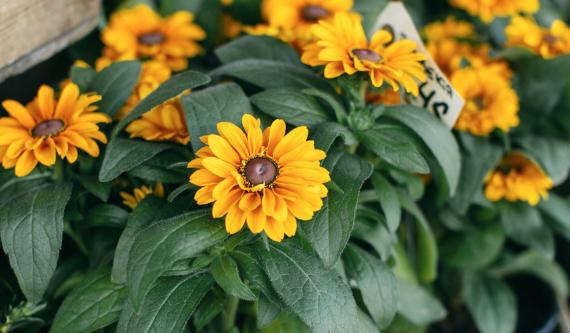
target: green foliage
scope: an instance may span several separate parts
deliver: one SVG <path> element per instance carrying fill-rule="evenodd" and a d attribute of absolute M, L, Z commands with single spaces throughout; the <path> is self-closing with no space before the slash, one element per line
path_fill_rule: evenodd
<path fill-rule="evenodd" d="M 102 100 L 97 103 L 99 110 L 113 117 L 125 103 L 131 94 L 139 78 L 141 70 L 141 64 L 137 61 L 126 61 L 114 63 L 101 71 L 95 74 L 90 82 L 86 91 L 95 92 L 102 96 Z M 79 83 L 83 83 L 83 79 L 79 79 Z"/>

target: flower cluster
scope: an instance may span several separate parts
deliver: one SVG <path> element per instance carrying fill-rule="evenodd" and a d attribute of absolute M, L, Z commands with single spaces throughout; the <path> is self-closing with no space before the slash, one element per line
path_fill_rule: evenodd
<path fill-rule="evenodd" d="M 466 10 L 469 14 L 478 16 L 484 22 L 489 23 L 496 17 L 511 16 L 520 13 L 532 14 L 538 11 L 540 6 L 539 0 L 450 0 L 451 5 Z"/>
<path fill-rule="evenodd" d="M 570 29 L 562 20 L 554 20 L 549 28 L 544 28 L 538 25 L 532 18 L 519 16 L 513 18 L 505 30 L 508 39 L 507 46 L 526 48 L 546 59 L 570 53 Z"/>

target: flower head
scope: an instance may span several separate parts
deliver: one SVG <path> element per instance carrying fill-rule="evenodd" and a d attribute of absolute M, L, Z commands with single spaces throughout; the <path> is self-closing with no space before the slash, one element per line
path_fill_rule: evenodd
<path fill-rule="evenodd" d="M 455 126 L 459 130 L 469 132 L 474 135 L 487 135 L 498 128 L 506 132 L 511 128 L 518 126 L 519 122 L 518 111 L 519 113 L 519 102 L 517 94 L 512 88 L 509 81 L 498 72 L 491 67 L 483 67 L 479 68 L 471 68 L 460 70 L 454 73 L 451 79 L 452 84 L 458 92 L 465 100 L 465 105 L 461 113 Z"/>
<path fill-rule="evenodd" d="M 133 121 L 125 128 L 132 138 L 138 137 L 148 141 L 170 141 L 185 145 L 190 141 L 189 133 L 186 124 L 182 108 L 178 97 L 164 103 L 145 113 L 140 118 Z"/>
<path fill-rule="evenodd" d="M 285 235 L 290 237 L 296 234 L 297 220 L 310 220 L 323 204 L 323 199 L 327 194 L 327 188 L 323 185 L 330 180 L 328 171 L 319 165 L 326 156 L 324 152 L 315 148 L 313 141 L 307 140 L 308 132 L 306 127 L 298 127 L 286 134 L 286 126 L 284 120 L 275 120 L 270 127 L 262 131 L 259 120 L 250 115 L 244 115 L 242 119 L 244 131 L 232 123 L 222 122 L 217 125 L 219 135 L 212 134 L 201 138 L 206 145 L 197 152 L 197 157 L 188 164 L 189 168 L 197 169 L 190 177 L 190 182 L 200 187 L 195 196 L 197 203 L 201 205 L 213 203 L 212 213 L 215 218 L 225 217 L 226 230 L 231 234 L 237 233 L 246 224 L 253 233 L 265 232 L 272 240 L 281 241 Z"/>
<path fill-rule="evenodd" d="M 513 18 L 505 30 L 508 46 L 518 46 L 527 48 L 546 59 L 570 53 L 570 29 L 562 20 L 555 20 L 549 29 L 540 26 L 531 18 L 519 16 Z"/>
<path fill-rule="evenodd" d="M 102 33 L 102 40 L 105 45 L 101 62 L 104 63 L 106 58 L 112 61 L 121 60 L 127 60 L 148 58 L 163 62 L 175 71 L 184 70 L 187 66 L 187 58 L 195 56 L 203 51 L 196 41 L 205 39 L 205 33 L 203 29 L 193 23 L 193 14 L 189 12 L 179 11 L 165 18 L 161 17 L 150 8 L 144 5 L 138 5 L 131 8 L 119 10 L 111 16 L 109 24 Z"/>
<path fill-rule="evenodd" d="M 163 63 L 158 61 L 147 61 L 142 64 L 142 67 L 139 80 L 136 85 L 131 95 L 123 107 L 121 108 L 116 116 L 117 119 L 122 119 L 144 98 L 158 87 L 162 83 L 171 77 L 171 69 Z"/>
<path fill-rule="evenodd" d="M 449 15 L 444 21 L 438 21 L 428 24 L 424 27 L 422 32 L 426 39 L 431 42 L 449 39 L 473 39 L 477 37 L 474 25 L 466 21 L 459 20 Z"/>
<path fill-rule="evenodd" d="M 156 196 L 160 198 L 164 197 L 164 188 L 161 182 L 156 182 L 154 189 L 148 187 L 148 186 L 144 185 L 138 188 L 134 189 L 132 194 L 125 192 L 120 192 L 120 195 L 123 200 L 123 204 L 124 204 L 134 210 L 140 202 L 146 197 L 151 194 Z"/>
<path fill-rule="evenodd" d="M 535 13 L 539 10 L 540 6 L 539 0 L 450 0 L 451 5 L 466 10 L 469 14 L 480 17 L 483 22 L 490 23 L 495 17 L 512 16 L 521 13 L 531 14 Z"/>
<path fill-rule="evenodd" d="M 525 201 L 534 206 L 542 199 L 548 199 L 548 190 L 552 188 L 553 182 L 536 163 L 520 153 L 513 153 L 504 157 L 497 168 L 489 173 L 486 179 L 485 192 L 486 197 L 492 201 L 497 201 L 504 199 L 511 201 Z"/>
<path fill-rule="evenodd" d="M 337 13 L 332 22 L 320 21 L 318 25 L 313 25 L 311 30 L 315 37 L 315 41 L 305 47 L 301 60 L 306 64 L 313 66 L 325 65 L 324 74 L 326 78 L 335 78 L 345 73 L 351 75 L 361 71 L 369 74 L 372 84 L 376 87 L 381 87 L 385 81 L 397 92 L 401 83 L 408 92 L 418 95 L 418 85 L 416 80 L 425 81 L 426 77 L 421 61 L 426 60 L 426 56 L 416 52 L 417 45 L 414 41 L 408 40 L 393 41 L 391 33 L 385 30 L 379 30 L 373 36 L 369 43 L 363 29 L 360 16 L 350 13 Z"/>
<path fill-rule="evenodd" d="M 15 176 L 26 176 L 35 168 L 38 162 L 46 166 L 55 164 L 57 155 L 71 163 L 76 162 L 78 155 L 77 147 L 95 158 L 99 155 L 100 151 L 96 141 L 107 143 L 106 137 L 99 129 L 98 123 L 107 123 L 111 121 L 107 115 L 94 111 L 98 108 L 92 104 L 100 100 L 101 96 L 90 94 L 81 94 L 77 85 L 70 83 L 65 86 L 58 100 L 54 96 L 54 90 L 50 87 L 45 85 L 41 86 L 36 97 L 32 102 L 25 106 L 14 100 L 6 100 L 1 104 L 10 116 L 0 118 L 0 157 L 3 167 L 7 169 L 15 167 Z"/>

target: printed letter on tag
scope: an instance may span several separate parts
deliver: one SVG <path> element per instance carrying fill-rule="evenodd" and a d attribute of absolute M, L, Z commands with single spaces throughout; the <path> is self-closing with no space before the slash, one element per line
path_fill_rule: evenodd
<path fill-rule="evenodd" d="M 393 33 L 395 40 L 405 38 L 417 42 L 418 46 L 418 51 L 427 55 L 428 59 L 424 64 L 428 81 L 420 85 L 420 92 L 419 96 L 406 95 L 405 100 L 410 104 L 426 108 L 431 111 L 452 129 L 464 105 L 464 101 L 451 84 L 431 57 L 424 44 L 415 26 L 411 17 L 401 2 L 389 2 L 377 20 L 374 26 L 374 31 L 381 29 L 386 29 Z"/>

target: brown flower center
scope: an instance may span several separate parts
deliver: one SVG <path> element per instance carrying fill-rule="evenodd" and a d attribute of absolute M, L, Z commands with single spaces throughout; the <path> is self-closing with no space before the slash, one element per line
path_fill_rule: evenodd
<path fill-rule="evenodd" d="M 485 102 L 484 102 L 483 98 L 479 97 L 478 97 L 474 99 L 473 102 L 479 110 L 483 110 L 486 106 Z"/>
<path fill-rule="evenodd" d="M 548 44 L 553 44 L 559 41 L 559 39 L 558 37 L 551 34 L 546 34 L 544 37 L 544 41 Z"/>
<path fill-rule="evenodd" d="M 138 38 L 139 43 L 145 45 L 151 46 L 152 45 L 161 44 L 165 39 L 164 35 L 158 32 L 150 32 L 152 33 L 147 33 L 140 36 Z"/>
<path fill-rule="evenodd" d="M 37 137 L 42 137 L 54 135 L 61 131 L 65 125 L 63 121 L 58 119 L 49 119 L 51 120 L 46 120 L 39 123 L 34 127 L 31 131 L 32 136 Z"/>
<path fill-rule="evenodd" d="M 330 12 L 325 8 L 321 6 L 317 5 L 307 5 L 302 8 L 301 13 L 302 18 L 306 21 L 313 22 L 317 22 L 317 21 L 326 17 L 330 15 Z"/>
<path fill-rule="evenodd" d="M 373 50 L 367 49 L 361 48 L 363 49 L 356 49 L 352 50 L 353 55 L 362 60 L 373 62 L 377 63 L 383 60 L 383 57 L 379 54 Z"/>
<path fill-rule="evenodd" d="M 274 161 L 269 158 L 265 157 L 256 157 L 246 162 L 244 169 L 244 175 L 247 181 L 254 186 L 261 184 L 265 184 L 268 185 L 272 184 L 278 175 L 278 169 Z"/>

